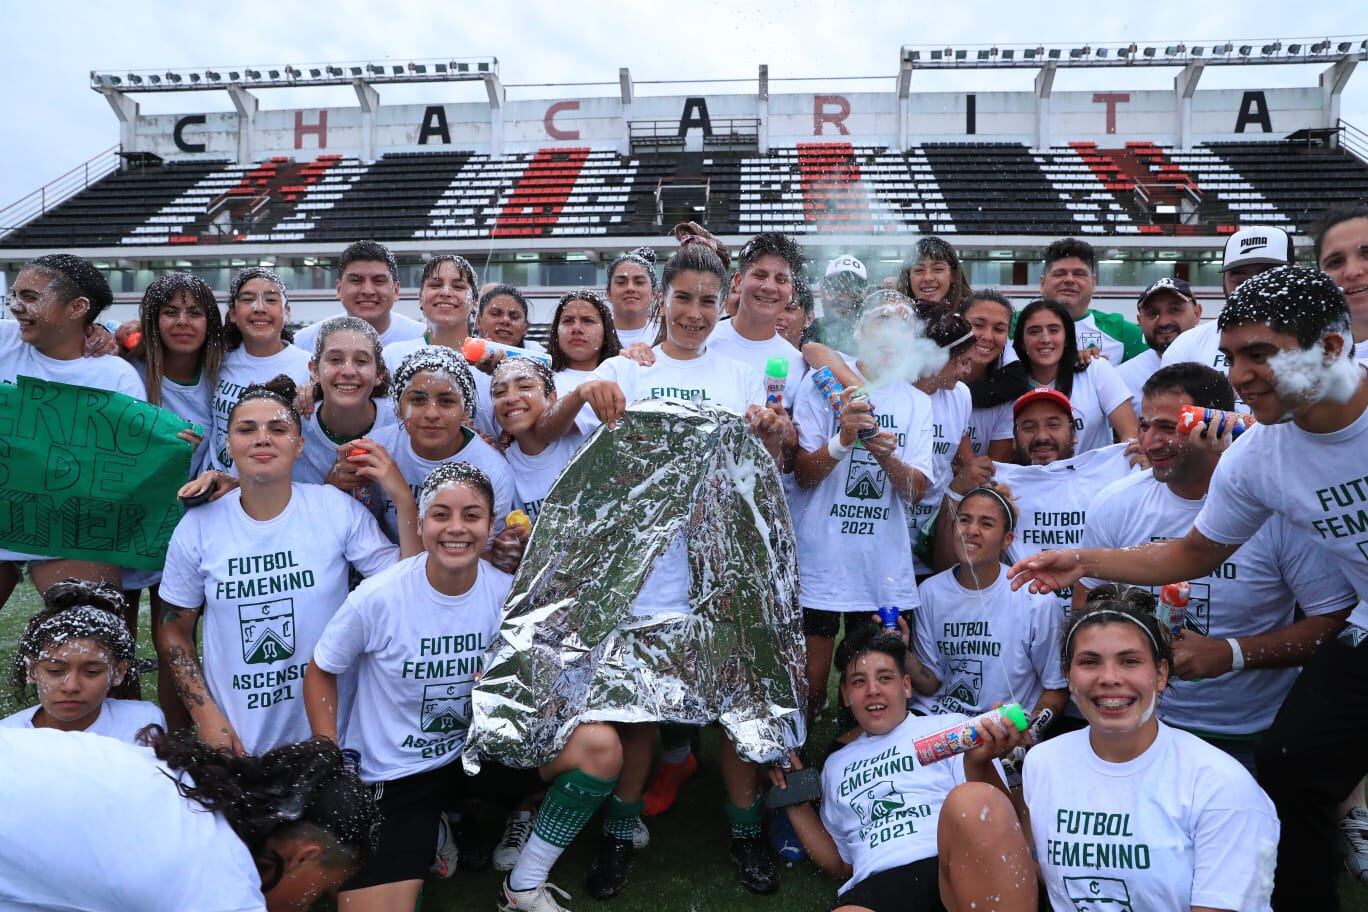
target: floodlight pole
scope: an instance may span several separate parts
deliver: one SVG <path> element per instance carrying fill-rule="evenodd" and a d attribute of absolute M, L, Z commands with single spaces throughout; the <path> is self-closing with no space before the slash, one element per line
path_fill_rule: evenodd
<path fill-rule="evenodd" d="M 758 116 L 757 145 L 759 154 L 765 154 L 769 152 L 768 135 L 769 107 L 769 73 L 767 64 L 760 64 L 758 71 L 757 110 Z"/>
<path fill-rule="evenodd" d="M 505 90 L 497 73 L 487 73 L 482 77 L 486 90 L 490 106 L 490 121 L 491 127 L 490 156 L 502 156 L 504 145 L 504 112 Z"/>
<path fill-rule="evenodd" d="M 634 96 L 634 83 L 628 67 L 620 67 L 619 72 L 619 79 L 622 119 L 618 150 L 620 154 L 627 155 L 631 154 L 630 133 L 630 125 Z"/>
<path fill-rule="evenodd" d="M 897 85 L 896 117 L 898 150 L 905 153 L 910 147 L 910 85 L 914 66 L 910 51 L 903 50 L 900 63 Z"/>
<path fill-rule="evenodd" d="M 1047 61 L 1040 69 L 1035 79 L 1036 113 L 1036 150 L 1044 150 L 1048 148 L 1050 139 L 1048 122 L 1049 118 L 1049 102 L 1056 70 L 1055 61 Z"/>
<path fill-rule="evenodd" d="M 363 79 L 357 78 L 352 82 L 361 110 L 361 160 L 368 164 L 376 160 L 375 153 L 376 113 L 380 105 L 380 98 L 377 90 Z"/>
<path fill-rule="evenodd" d="M 1178 123 L 1179 148 L 1185 151 L 1192 148 L 1192 99 L 1205 67 L 1205 61 L 1195 60 L 1186 65 L 1175 77 L 1174 85 L 1177 104 L 1176 106 Z"/>
<path fill-rule="evenodd" d="M 257 97 L 240 86 L 228 85 L 227 91 L 236 109 L 238 116 L 237 163 L 245 165 L 250 164 L 253 160 L 252 140 L 256 115 L 259 109 L 259 101 Z"/>
<path fill-rule="evenodd" d="M 124 150 L 132 150 L 136 148 L 136 126 L 139 110 L 138 102 L 121 92 L 111 88 L 101 88 L 100 92 L 113 110 L 119 120 L 120 144 Z"/>
<path fill-rule="evenodd" d="M 1340 96 L 1355 68 L 1359 59 L 1358 55 L 1345 54 L 1342 58 L 1322 72 L 1318 81 L 1322 92 L 1322 125 L 1327 128 L 1333 128 L 1338 124 L 1340 109 Z"/>

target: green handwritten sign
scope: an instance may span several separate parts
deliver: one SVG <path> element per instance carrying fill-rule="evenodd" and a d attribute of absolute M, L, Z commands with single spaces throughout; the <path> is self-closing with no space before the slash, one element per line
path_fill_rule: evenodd
<path fill-rule="evenodd" d="M 122 567 L 152 570 L 162 568 L 169 539 L 183 511 L 175 492 L 186 481 L 193 447 L 175 435 L 193 425 L 169 411 L 114 392 L 20 376 L 17 385 L 0 383 L 0 548 L 23 553 L 112 563 Z"/>

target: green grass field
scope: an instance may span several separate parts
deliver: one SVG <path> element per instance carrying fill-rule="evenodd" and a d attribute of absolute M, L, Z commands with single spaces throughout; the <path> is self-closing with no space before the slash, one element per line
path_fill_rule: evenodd
<path fill-rule="evenodd" d="M 756 897 L 739 886 L 726 854 L 727 832 L 722 810 L 722 786 L 716 763 L 716 729 L 704 731 L 701 772 L 686 785 L 677 806 L 665 817 L 648 819 L 652 835 L 651 846 L 638 854 L 628 886 L 621 895 L 603 904 L 587 897 L 582 884 L 597 845 L 598 821 L 592 822 L 553 870 L 552 881 L 575 897 L 568 905 L 573 910 L 603 909 L 607 912 L 698 912 L 723 909 L 822 912 L 829 909 L 838 884 L 822 876 L 806 863 L 782 869 L 782 887 L 771 897 Z M 478 873 L 460 871 L 449 881 L 432 881 L 425 892 L 422 912 L 461 912 L 493 909 L 501 875 L 489 870 Z M 25 580 L 0 615 L 0 665 L 7 673 L 17 638 L 27 618 L 36 610 L 39 599 Z M 1341 894 L 1346 912 L 1368 912 L 1368 887 L 1343 877 Z M 502 816 L 493 809 L 479 817 L 490 829 L 489 840 L 498 839 L 502 824 Z M 0 716 L 21 709 L 7 688 L 0 688 Z M 813 734 L 813 743 L 825 744 L 834 731 L 829 720 L 822 720 Z M 145 610 L 139 640 L 139 654 L 152 655 Z M 155 683 L 145 680 L 143 687 L 146 698 L 155 698 Z"/>

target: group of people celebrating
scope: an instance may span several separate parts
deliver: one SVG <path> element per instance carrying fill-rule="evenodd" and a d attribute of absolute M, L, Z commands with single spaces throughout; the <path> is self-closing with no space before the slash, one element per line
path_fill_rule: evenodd
<path fill-rule="evenodd" d="M 545 347 L 530 339 L 527 297 L 511 285 L 483 285 L 463 256 L 428 258 L 417 291 L 421 322 L 395 313 L 400 271 L 384 245 L 359 241 L 341 253 L 336 291 L 345 313 L 291 334 L 288 287 L 264 267 L 239 271 L 224 303 L 196 276 L 171 272 L 147 287 L 136 322 L 111 337 L 96 322 L 113 295 L 89 261 L 63 254 L 32 259 L 15 278 L 0 335 L 0 383 L 30 375 L 144 398 L 205 429 L 182 434 L 192 453 L 181 518 L 160 571 L 0 551 L 0 599 L 27 573 L 44 600 L 14 652 L 12 686 L 28 707 L 0 722 L 3 751 L 0 900 L 45 908 L 290 909 L 335 890 L 349 909 L 412 910 L 428 876 L 452 877 L 473 840 L 463 808 L 477 798 L 508 809 L 492 863 L 505 872 L 498 908 L 555 912 L 566 898 L 550 874 L 563 849 L 602 811 L 602 835 L 585 887 L 598 900 L 626 891 L 634 857 L 649 850 L 648 818 L 665 813 L 699 764 L 694 730 L 673 725 L 580 722 L 553 761 L 533 770 L 483 762 L 477 777 L 462 771 L 472 696 L 540 507 L 584 442 L 641 400 L 671 398 L 742 415 L 781 479 L 796 547 L 809 724 L 833 711 L 838 735 L 830 745 L 796 744 L 769 769 L 743 759 L 724 736 L 719 756 L 729 853 L 747 890 L 772 894 L 781 883 L 771 842 L 840 880 L 832 909 L 1335 909 L 1338 857 L 1356 874 L 1368 868 L 1357 650 L 1368 636 L 1368 208 L 1327 215 L 1309 267 L 1295 265 L 1293 242 L 1275 227 L 1245 227 L 1225 245 L 1225 308 L 1211 323 L 1183 279 L 1158 279 L 1137 300 L 1138 325 L 1092 307 L 1098 264 L 1088 243 L 1064 238 L 1046 247 L 1038 299 L 1019 309 L 994 289 L 973 289 L 952 245 L 925 237 L 884 290 L 853 255 L 833 257 L 810 283 L 803 249 L 784 234 L 758 234 L 734 253 L 699 225 L 677 226 L 678 249 L 658 272 L 653 250 L 629 251 L 608 266 L 605 292 L 574 290 L 557 301 Z M 632 605 L 632 618 L 690 614 L 690 567 L 682 534 L 655 564 Z M 12 834 L 65 830 L 138 859 L 74 879 L 43 876 L 72 843 Z M 134 637 L 144 589 L 158 658 L 156 703 L 141 701 Z M 924 763 L 914 742 L 976 718 L 974 746 L 948 759 Z M 1253 415 L 1237 441 L 1233 421 L 1186 421 L 1186 407 Z M 1192 599 L 1175 623 L 1160 587 L 1185 581 Z M 115 828 L 134 818 L 153 825 L 152 844 L 130 845 Z M 1024 732 L 993 710 L 1018 703 L 1035 722 Z M 763 379 L 776 358 L 789 366 L 779 390 Z M 815 796 L 802 787 L 806 767 L 821 768 Z M 811 379 L 821 370 L 845 387 L 838 395 Z"/>

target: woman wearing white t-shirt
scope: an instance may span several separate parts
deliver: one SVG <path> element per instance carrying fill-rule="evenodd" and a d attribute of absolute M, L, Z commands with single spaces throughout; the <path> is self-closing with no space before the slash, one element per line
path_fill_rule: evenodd
<path fill-rule="evenodd" d="M 1037 300 L 1027 305 L 1019 314 L 1013 344 L 1019 360 L 1005 368 L 1004 373 L 1016 379 L 1019 385 L 1013 398 L 1034 388 L 1045 387 L 1056 389 L 1068 397 L 1072 405 L 1077 436 L 1076 454 L 1112 444 L 1113 431 L 1120 442 L 1137 437 L 1138 425 L 1130 391 L 1113 366 L 1102 358 L 1093 358 L 1085 365 L 1079 360 L 1074 332 L 1074 322 L 1063 305 L 1047 300 Z"/>
<path fill-rule="evenodd" d="M 512 579 L 479 559 L 493 523 L 494 492 L 486 475 L 469 464 L 448 463 L 433 471 L 421 487 L 421 535 L 424 552 L 396 564 L 354 591 L 320 637 L 304 679 L 312 731 L 357 753 L 362 779 L 373 789 L 383 817 L 376 854 L 342 889 L 341 905 L 356 911 L 413 908 L 433 855 L 440 809 L 458 792 L 517 798 L 550 782 L 534 833 L 504 885 L 504 908 L 550 911 L 560 908 L 548 891 L 549 868 L 613 787 L 621 762 L 621 747 L 611 724 L 580 724 L 555 760 L 538 770 L 516 770 L 487 764 L 475 781 L 467 781 L 458 763 L 470 721 L 470 697 L 486 648 L 496 635 Z M 339 675 L 351 682 L 355 695 L 348 713 L 339 714 Z"/>
<path fill-rule="evenodd" d="M 932 466 L 933 425 L 930 398 L 897 375 L 906 349 L 920 339 L 912 302 L 894 292 L 884 292 L 876 306 L 866 301 L 853 336 L 860 358 L 847 364 L 869 391 L 867 399 L 855 398 L 851 387 L 843 394 L 840 418 L 815 384 L 804 384 L 793 409 L 800 436 L 794 477 L 810 493 L 795 530 L 799 557 L 800 597 L 806 638 L 809 718 L 814 718 L 825 697 L 836 636 L 844 617 L 847 629 L 866 624 L 879 607 L 895 607 L 908 612 L 917 606 L 916 582 L 911 557 L 908 511 L 924 496 L 934 472 Z M 860 431 L 877 432 L 861 440 Z"/>
<path fill-rule="evenodd" d="M 511 440 L 504 452 L 509 466 L 514 492 L 513 503 L 535 523 L 543 501 L 561 472 L 574 456 L 585 438 L 574 429 L 546 445 L 536 434 L 537 421 L 557 399 L 554 375 L 542 362 L 526 358 L 509 358 L 501 361 L 494 371 L 491 388 L 496 420 L 504 435 Z"/>
<path fill-rule="evenodd" d="M 602 298 L 595 292 L 581 289 L 562 296 L 553 315 L 547 347 L 558 391 L 563 394 L 591 377 L 593 371 L 607 359 L 619 355 L 622 350 L 611 311 Z"/>
<path fill-rule="evenodd" d="M 0 383 L 17 383 L 17 377 L 23 376 L 117 392 L 140 400 L 144 398 L 144 387 L 135 370 L 118 356 L 86 356 L 87 342 L 98 315 L 113 304 L 113 295 L 105 278 L 89 260 L 66 254 L 40 256 L 23 264 L 11 287 L 6 301 L 13 320 L 0 320 Z M 7 601 L 19 579 L 18 562 L 28 562 L 28 575 L 39 592 L 58 579 L 72 576 L 93 580 L 119 580 L 120 569 L 107 563 L 59 558 L 52 559 L 0 549 L 0 607 Z"/>
<path fill-rule="evenodd" d="M 513 483 L 505 457 L 470 429 L 471 418 L 477 416 L 473 373 L 460 353 L 436 345 L 419 349 L 394 367 L 391 394 L 399 422 L 376 431 L 368 440 L 379 444 L 394 459 L 414 498 L 426 477 L 443 462 L 469 462 L 490 477 L 495 493 L 496 566 L 511 572 L 521 554 L 521 532 L 516 528 L 504 532 L 504 520 L 512 507 Z M 416 534 L 416 528 L 404 529 L 393 503 L 381 490 L 377 497 L 387 531 L 396 540 L 403 534 Z"/>
<path fill-rule="evenodd" d="M 284 373 L 298 386 L 310 380 L 308 369 L 309 353 L 291 344 L 285 329 L 290 313 L 285 285 L 276 273 L 261 267 L 250 267 L 235 274 L 230 284 L 228 308 L 224 330 L 225 354 L 212 400 L 213 419 L 208 456 L 208 466 L 220 471 L 229 471 L 233 464 L 228 451 L 228 419 L 235 403 L 248 385 L 264 383 Z"/>
<path fill-rule="evenodd" d="M 654 362 L 646 366 L 621 355 L 601 363 L 594 379 L 583 383 L 561 398 L 539 423 L 547 425 L 581 420 L 580 431 L 591 432 L 601 420 L 611 428 L 629 404 L 647 399 L 675 398 L 743 414 L 776 460 L 793 437 L 793 425 L 783 413 L 766 407 L 763 380 L 750 367 L 715 353 L 705 344 L 717 322 L 726 270 L 714 252 L 701 244 L 682 246 L 664 268 L 663 340 L 653 348 Z M 622 726 L 624 768 L 615 793 L 605 809 L 604 838 L 586 883 L 591 895 L 601 899 L 614 895 L 624 887 L 633 850 L 633 834 L 640 825 L 641 799 L 650 770 L 656 725 Z M 754 765 L 739 759 L 724 737 L 722 765 L 732 837 L 731 856 L 741 869 L 742 883 L 754 892 L 768 893 L 779 887 L 772 857 L 760 837 L 760 810 Z M 637 596 L 632 615 L 643 618 L 666 613 L 692 614 L 689 598 L 690 579 L 685 538 L 682 533 L 656 562 Z M 592 415 L 586 420 L 583 405 L 591 406 Z"/>
<path fill-rule="evenodd" d="M 1113 908 L 1258 912 L 1268 911 L 1280 824 L 1271 802 L 1235 759 L 1191 734 L 1165 725 L 1155 715 L 1159 695 L 1167 685 L 1172 657 L 1169 639 L 1152 613 L 1154 598 L 1134 588 L 1118 595 L 1114 586 L 1097 587 L 1066 629 L 1061 656 L 1071 696 L 1089 725 L 1031 748 L 1024 767 L 1024 798 L 1041 875 L 1055 908 Z"/>
<path fill-rule="evenodd" d="M 371 325 L 357 317 L 341 316 L 325 320 L 320 324 L 309 366 L 316 406 L 304 422 L 304 452 L 294 466 L 294 481 L 313 485 L 334 482 L 366 504 L 372 493 L 366 486 L 358 485 L 349 457 L 353 442 L 397 422 L 388 400 L 390 372 L 383 357 L 379 336 Z"/>
<path fill-rule="evenodd" d="M 999 462 L 1011 461 L 1013 449 L 1012 401 L 996 394 L 995 390 L 1002 377 L 1004 354 L 1011 338 L 1011 327 L 1016 311 L 1009 300 L 994 289 L 975 291 L 957 310 L 969 323 L 975 338 L 970 354 L 970 366 L 964 381 L 969 388 L 973 403 L 968 432 L 971 447 L 975 456 L 987 455 Z"/>
<path fill-rule="evenodd" d="M 823 872 L 844 882 L 832 906 L 833 912 L 967 912 L 992 909 L 1001 912 L 1023 912 L 1037 908 L 1034 865 L 995 759 L 1015 749 L 1025 737 L 1010 726 L 988 721 L 982 727 L 983 743 L 974 749 L 931 764 L 921 764 L 913 747 L 918 739 L 965 720 L 965 716 L 920 717 L 908 712 L 907 701 L 912 692 L 907 649 L 901 638 L 867 626 L 852 633 L 838 651 L 841 699 L 852 708 L 859 737 L 827 757 L 821 773 L 821 811 L 804 802 L 784 802 L 789 775 L 803 766 L 796 752 L 790 755 L 788 775 L 777 766 L 771 769 L 773 806 L 783 806 L 807 854 Z"/>
<path fill-rule="evenodd" d="M 419 287 L 419 306 L 428 327 L 421 337 L 394 342 L 384 346 L 384 358 L 392 373 L 409 355 L 424 347 L 441 346 L 460 354 L 473 326 L 478 284 L 478 279 L 472 266 L 464 257 L 448 254 L 433 256 L 425 265 Z M 472 424 L 478 431 L 491 437 L 498 436 L 492 418 L 489 394 L 489 374 L 472 368 L 476 403 Z"/>
<path fill-rule="evenodd" d="M 973 716 L 1005 702 L 1018 702 L 1034 716 L 1045 707 L 1058 716 L 1068 699 L 1057 659 L 1062 620 L 1055 598 L 1012 590 L 1003 563 L 1019 513 L 1008 488 L 991 482 L 966 494 L 956 506 L 953 547 L 958 565 L 924 581 L 919 588 L 920 605 L 915 616 L 916 653 L 911 662 L 911 677 L 917 693 L 912 707 L 928 714 L 958 712 Z"/>
<path fill-rule="evenodd" d="M 110 690 L 126 681 L 137 687 L 136 645 L 123 620 L 126 604 L 120 593 L 105 584 L 69 579 L 56 582 L 43 593 L 44 608 L 28 622 L 15 650 L 11 683 L 18 700 L 28 702 L 30 684 L 40 702 L 0 720 L 0 728 L 50 728 L 65 731 L 84 731 L 132 743 L 140 730 L 149 724 L 166 725 L 165 717 L 155 704 L 139 700 L 111 699 Z"/>
<path fill-rule="evenodd" d="M 5 759 L 5 775 L 0 778 L 0 805 L 5 808 L 0 841 L 0 907 L 25 909 L 136 910 L 143 912 L 278 912 L 311 908 L 314 901 L 342 883 L 367 858 L 378 811 L 336 747 L 319 741 L 288 745 L 257 757 L 237 757 L 212 750 L 188 734 L 154 733 L 148 749 L 82 733 L 0 729 L 0 755 Z M 72 872 L 72 858 L 99 860 Z"/>
<path fill-rule="evenodd" d="M 658 315 L 654 313 L 660 293 L 659 282 L 655 271 L 656 251 L 649 247 L 639 247 L 613 260 L 608 269 L 606 294 L 612 310 L 615 333 L 622 349 L 636 344 L 655 345 L 658 332 Z"/>
<path fill-rule="evenodd" d="M 247 388 L 229 415 L 228 452 L 239 468 L 240 486 L 212 502 L 187 511 L 171 536 L 162 583 L 164 617 L 157 641 L 159 659 L 169 670 L 201 737 L 213 746 L 253 754 L 310 735 L 301 697 L 303 672 L 318 636 L 347 595 L 349 564 L 368 577 L 422 548 L 416 533 L 416 502 L 393 460 L 377 448 L 368 448 L 358 473 L 395 500 L 402 519 L 401 549 L 390 545 L 373 516 L 353 498 L 331 486 L 292 483 L 293 466 L 303 450 L 302 421 L 292 405 L 296 390 L 287 378 Z M 195 627 L 204 615 L 204 665 L 195 647 Z"/>

